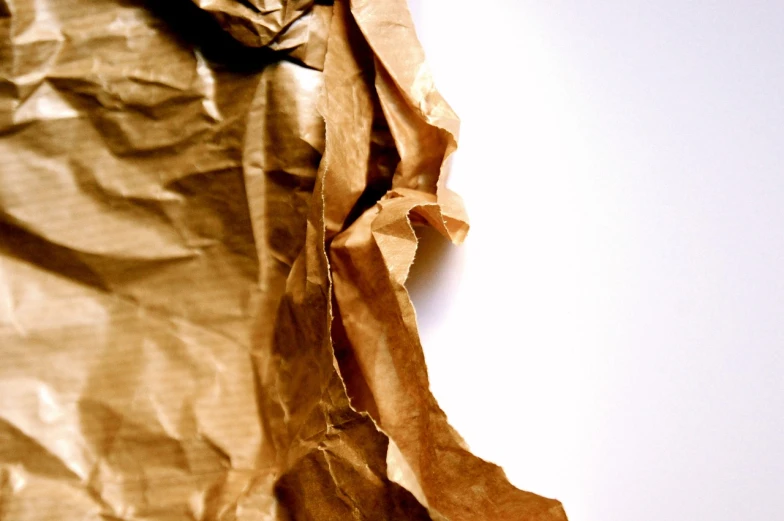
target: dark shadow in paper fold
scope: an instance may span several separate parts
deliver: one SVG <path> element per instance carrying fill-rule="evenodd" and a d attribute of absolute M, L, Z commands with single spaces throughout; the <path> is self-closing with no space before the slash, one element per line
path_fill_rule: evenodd
<path fill-rule="evenodd" d="M 206 60 L 220 64 L 230 70 L 237 72 L 251 72 L 258 71 L 271 62 L 281 57 L 266 47 L 248 47 L 235 39 L 207 12 L 201 9 L 192 0 L 141 0 L 139 3 L 162 20 L 176 37 L 189 46 L 198 47 Z"/>
<path fill-rule="evenodd" d="M 4 221 L 0 214 L 0 256 L 5 255 L 19 259 L 41 268 L 53 274 L 67 277 L 74 282 L 103 291 L 110 291 L 99 275 L 92 270 L 77 253 L 65 247 L 50 242 L 20 227 Z"/>

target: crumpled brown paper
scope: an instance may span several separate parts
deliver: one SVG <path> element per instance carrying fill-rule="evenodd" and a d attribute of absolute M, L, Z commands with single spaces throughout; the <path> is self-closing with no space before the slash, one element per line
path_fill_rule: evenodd
<path fill-rule="evenodd" d="M 413 226 L 430 225 L 455 242 L 462 242 L 468 227 L 460 199 L 445 187 L 444 162 L 456 146 L 458 120 L 433 86 L 404 0 L 336 0 L 335 5 L 309 0 L 0 0 L 0 407 L 0 520 L 405 520 L 494 521 L 566 519 L 559 502 L 512 488 L 500 468 L 472 456 L 430 393 L 414 310 L 404 286 L 418 244 Z"/>

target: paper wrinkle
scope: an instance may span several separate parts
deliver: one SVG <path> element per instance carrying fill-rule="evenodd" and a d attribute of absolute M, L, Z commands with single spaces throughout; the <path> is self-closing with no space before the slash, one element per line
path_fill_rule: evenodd
<path fill-rule="evenodd" d="M 289 50 L 304 46 L 309 43 L 308 33 L 295 26 L 297 21 L 311 13 L 314 0 L 267 2 L 260 0 L 250 0 L 243 2 L 231 0 L 193 0 L 199 7 L 212 14 L 219 23 L 235 38 L 243 44 L 253 47 L 269 47 L 279 50 Z"/>
<path fill-rule="evenodd" d="M 500 468 L 472 456 L 431 395 L 413 307 L 404 286 L 418 247 L 415 226 L 431 226 L 458 244 L 469 228 L 460 197 L 445 187 L 447 160 L 456 147 L 458 119 L 435 88 L 404 1 L 222 0 L 102 0 L 0 0 L 0 309 L 0 521 L 79 520 L 324 521 L 338 519 L 469 521 L 564 520 L 560 503 L 512 488 Z"/>

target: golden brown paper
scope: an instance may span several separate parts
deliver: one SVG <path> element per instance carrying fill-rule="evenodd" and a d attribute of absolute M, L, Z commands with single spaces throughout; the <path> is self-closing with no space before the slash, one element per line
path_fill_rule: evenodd
<path fill-rule="evenodd" d="M 445 187 L 444 163 L 456 146 L 458 119 L 434 88 L 404 0 L 345 1 L 185 0 L 0 0 L 0 485 L 0 520 L 407 520 L 494 521 L 566 519 L 559 502 L 512 488 L 500 468 L 472 456 L 431 395 L 414 313 L 404 285 L 418 245 L 413 226 L 431 226 L 456 243 L 462 241 L 469 227 L 459 198 Z"/>

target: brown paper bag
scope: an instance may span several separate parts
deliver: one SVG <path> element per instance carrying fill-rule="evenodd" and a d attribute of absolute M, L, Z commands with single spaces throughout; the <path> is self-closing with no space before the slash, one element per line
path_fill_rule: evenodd
<path fill-rule="evenodd" d="M 430 394 L 414 311 L 404 285 L 417 247 L 414 226 L 432 226 L 454 242 L 462 241 L 469 227 L 459 197 L 445 188 L 444 162 L 456 147 L 458 119 L 434 88 L 404 0 L 345 1 L 185 0 L 0 0 L 0 451 L 0 520 L 405 520 L 494 521 L 566 519 L 559 502 L 512 488 L 500 468 L 472 456 Z"/>

